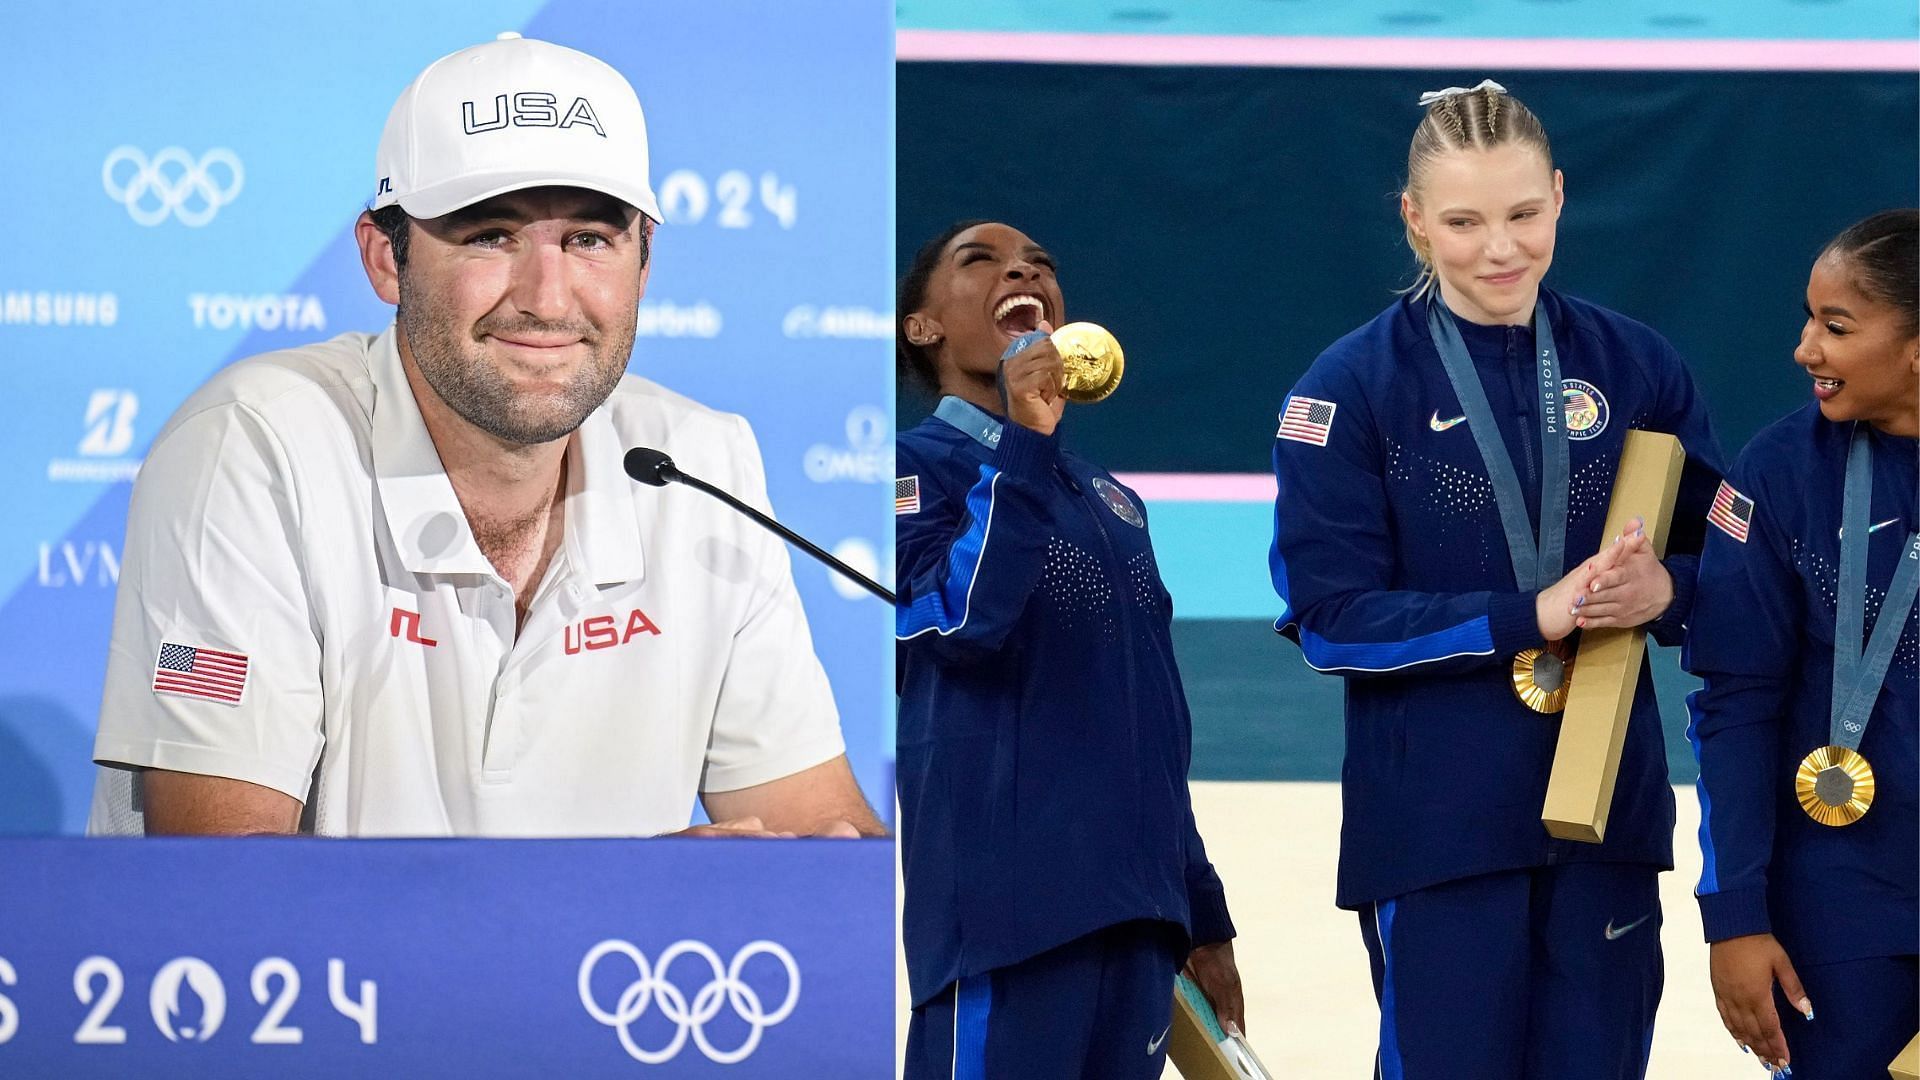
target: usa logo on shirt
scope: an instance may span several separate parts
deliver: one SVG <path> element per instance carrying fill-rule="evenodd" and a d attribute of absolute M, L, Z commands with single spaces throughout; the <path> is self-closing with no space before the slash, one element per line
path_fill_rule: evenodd
<path fill-rule="evenodd" d="M 1723 480 L 1719 487 L 1708 514 L 1708 520 L 1728 535 L 1742 543 L 1747 542 L 1755 505 L 1753 501 Z"/>
<path fill-rule="evenodd" d="M 1289 399 L 1284 412 L 1280 416 L 1280 423 L 1275 437 L 1323 447 L 1327 444 L 1338 403 L 1304 397 L 1294 396 Z"/>

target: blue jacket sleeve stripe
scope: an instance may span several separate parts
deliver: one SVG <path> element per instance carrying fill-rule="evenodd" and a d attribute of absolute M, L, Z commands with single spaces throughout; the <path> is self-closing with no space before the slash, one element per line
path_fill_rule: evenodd
<path fill-rule="evenodd" d="M 1463 623 L 1401 642 L 1359 643 L 1336 643 L 1302 627 L 1300 638 L 1303 653 L 1308 665 L 1321 672 L 1351 671 L 1386 672 L 1459 656 L 1485 656 L 1494 653 L 1490 623 L 1484 615 Z"/>
<path fill-rule="evenodd" d="M 970 521 L 968 528 L 950 549 L 946 578 L 937 592 L 928 592 L 916 597 L 909 608 L 896 609 L 896 636 L 898 640 L 909 640 L 931 630 L 943 636 L 954 633 L 966 624 L 972 593 L 990 534 L 995 494 L 1000 473 L 992 465 L 980 466 L 980 479 L 967 494 L 966 506 Z"/>
<path fill-rule="evenodd" d="M 1707 895 L 1719 892 L 1716 854 L 1711 831 L 1711 802 L 1703 769 L 1695 781 L 1700 809 L 1700 822 L 1698 836 L 1703 861 L 1701 877 L 1695 895 Z M 1686 733 L 1697 765 L 1701 764 L 1701 744 L 1698 730 L 1702 716 L 1699 700 L 1706 692 L 1705 685 L 1685 697 L 1690 721 Z"/>

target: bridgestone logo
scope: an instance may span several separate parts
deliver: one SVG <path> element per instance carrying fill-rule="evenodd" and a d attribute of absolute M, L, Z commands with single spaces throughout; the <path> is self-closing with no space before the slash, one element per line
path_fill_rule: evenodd
<path fill-rule="evenodd" d="M 100 293 L 9 291 L 0 300 L 0 324 L 14 325 L 63 326 L 112 326 L 117 322 L 118 302 L 115 293 Z"/>
<path fill-rule="evenodd" d="M 62 482 L 105 483 L 130 482 L 136 478 L 142 464 L 140 460 L 109 460 L 57 459 L 49 462 L 47 477 L 49 481 Z"/>

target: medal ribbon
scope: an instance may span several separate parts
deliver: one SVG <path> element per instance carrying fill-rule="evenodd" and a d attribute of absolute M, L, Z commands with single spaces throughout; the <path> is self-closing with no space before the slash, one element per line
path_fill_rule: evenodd
<path fill-rule="evenodd" d="M 1836 610 L 1830 743 L 1857 752 L 1897 643 L 1920 590 L 1920 533 L 1910 534 L 1904 548 L 1905 553 L 1889 586 L 1872 635 L 1862 653 L 1872 487 L 1872 450 L 1868 425 L 1856 422 L 1847 458 Z"/>
<path fill-rule="evenodd" d="M 1569 449 L 1562 414 L 1562 384 L 1550 319 L 1543 302 L 1537 299 L 1534 315 L 1535 391 L 1540 395 L 1538 417 L 1542 455 L 1539 543 L 1527 515 L 1522 488 L 1470 356 L 1452 316 L 1436 292 L 1428 301 L 1428 329 L 1465 416 L 1493 486 L 1518 589 L 1525 591 L 1543 590 L 1562 577 L 1569 497 Z"/>

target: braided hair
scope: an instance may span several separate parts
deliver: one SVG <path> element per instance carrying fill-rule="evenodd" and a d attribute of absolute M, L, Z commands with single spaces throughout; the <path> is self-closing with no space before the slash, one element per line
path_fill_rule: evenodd
<path fill-rule="evenodd" d="M 1471 91 L 1450 93 L 1431 102 L 1413 136 L 1408 157 L 1405 196 L 1416 200 L 1431 163 L 1442 154 L 1459 149 L 1488 149 L 1513 142 L 1536 149 L 1552 169 L 1552 156 L 1548 138 L 1538 118 L 1519 100 L 1499 89 L 1483 85 Z M 1405 223 L 1405 237 L 1420 266 L 1418 277 L 1408 291 L 1423 297 L 1435 284 L 1430 245 L 1415 233 L 1410 222 Z"/>

